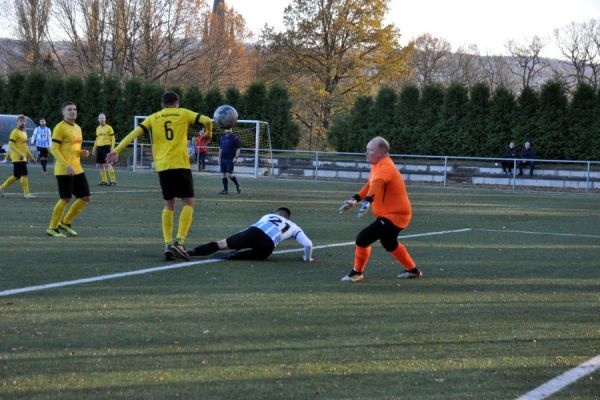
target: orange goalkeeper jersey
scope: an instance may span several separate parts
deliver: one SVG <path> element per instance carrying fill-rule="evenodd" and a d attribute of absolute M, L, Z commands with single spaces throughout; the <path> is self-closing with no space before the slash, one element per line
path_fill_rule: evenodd
<path fill-rule="evenodd" d="M 362 188 L 359 193 L 360 197 L 364 199 L 369 196 L 373 196 L 372 209 L 373 214 L 377 217 L 383 217 L 389 220 L 395 225 L 400 228 L 405 228 L 409 225 L 412 214 L 412 209 L 402 176 L 389 156 L 372 165 L 368 182 Z"/>

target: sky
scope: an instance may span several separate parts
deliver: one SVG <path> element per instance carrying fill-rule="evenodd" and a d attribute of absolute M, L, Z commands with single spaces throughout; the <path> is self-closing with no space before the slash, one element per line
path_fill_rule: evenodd
<path fill-rule="evenodd" d="M 453 50 L 472 44 L 478 45 L 480 54 L 507 54 L 505 43 L 512 39 L 519 43 L 529 43 L 534 35 L 544 38 L 546 45 L 540 54 L 544 57 L 563 58 L 554 42 L 553 31 L 574 22 L 581 23 L 593 18 L 600 18 L 600 0 L 411 0 L 390 0 L 387 22 L 392 23 L 398 28 L 401 34 L 401 44 L 405 45 L 411 40 L 424 33 L 429 33 L 436 37 L 444 38 L 451 44 Z M 283 19 L 284 9 L 292 0 L 262 0 L 258 2 L 246 0 L 225 0 L 226 4 L 232 7 L 245 18 L 248 29 L 258 35 L 266 22 L 277 30 L 283 30 Z"/>

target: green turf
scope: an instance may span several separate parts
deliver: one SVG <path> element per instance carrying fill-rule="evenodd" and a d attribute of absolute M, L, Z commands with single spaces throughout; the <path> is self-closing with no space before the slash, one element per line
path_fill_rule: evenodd
<path fill-rule="evenodd" d="M 403 241 L 426 276 L 418 281 L 397 281 L 398 264 L 376 244 L 362 284 L 341 284 L 338 279 L 352 267 L 352 245 L 314 250 L 317 263 L 301 263 L 300 252 L 275 255 L 266 262 L 225 261 L 87 284 L 0 297 L 0 399 L 308 399 L 513 399 L 600 353 L 600 197 L 592 195 L 556 195 L 408 187 L 414 210 L 413 222 L 404 235 L 468 228 L 472 231 L 408 238 Z M 31 187 L 38 199 L 22 200 L 18 183 L 0 200 L 1 216 L 0 291 L 163 265 L 160 220 L 162 202 L 156 174 L 118 171 L 119 187 L 97 187 L 98 171 L 87 169 L 93 192 L 93 202 L 73 224 L 81 236 L 62 240 L 43 236 L 56 198 L 54 177 L 41 175 L 35 167 L 31 169 Z M 361 187 L 355 183 L 272 180 L 240 177 L 243 193 L 219 196 L 220 178 L 216 175 L 195 176 L 197 203 L 188 246 L 224 237 L 254 222 L 259 216 L 285 204 L 293 210 L 293 218 L 317 245 L 351 242 L 372 217 L 356 220 L 352 214 L 338 216 L 337 205 Z M 552 399 L 599 399 L 600 375 L 598 371 L 557 393 Z M 282 243 L 280 251 L 299 247 L 293 240 Z M 10 168 L 0 167 L 1 180 L 10 174 Z M 580 236 L 545 235 L 528 231 Z"/>

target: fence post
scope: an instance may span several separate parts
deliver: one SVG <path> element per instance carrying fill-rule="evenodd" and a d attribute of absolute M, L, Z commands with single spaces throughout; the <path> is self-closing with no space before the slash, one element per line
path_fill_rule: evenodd
<path fill-rule="evenodd" d="M 319 157 L 319 152 L 317 149 L 315 152 L 315 180 L 318 180 L 318 175 Z"/>
<path fill-rule="evenodd" d="M 591 172 L 590 167 L 591 169 L 591 164 L 589 160 L 587 163 L 586 184 L 586 192 L 589 192 L 590 188 L 590 176 Z"/>
<path fill-rule="evenodd" d="M 444 176 L 443 187 L 445 188 L 447 185 L 447 172 L 448 160 L 448 156 L 445 156 L 444 159 Z"/>
<path fill-rule="evenodd" d="M 512 185 L 512 191 L 514 192 L 516 189 L 516 170 L 517 160 L 515 159 L 513 159 L 513 168 Z"/>

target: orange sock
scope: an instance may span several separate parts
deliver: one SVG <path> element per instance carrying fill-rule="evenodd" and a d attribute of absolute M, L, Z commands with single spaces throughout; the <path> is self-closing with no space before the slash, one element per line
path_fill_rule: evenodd
<path fill-rule="evenodd" d="M 405 247 L 402 243 L 398 243 L 398 247 L 394 251 L 390 252 L 394 258 L 398 260 L 404 267 L 404 268 L 408 270 L 412 269 L 416 267 L 416 265 L 412 258 Z"/>
<path fill-rule="evenodd" d="M 356 245 L 355 248 L 355 253 L 354 270 L 360 273 L 364 272 L 367 263 L 371 252 L 371 246 L 367 247 L 363 247 Z"/>

